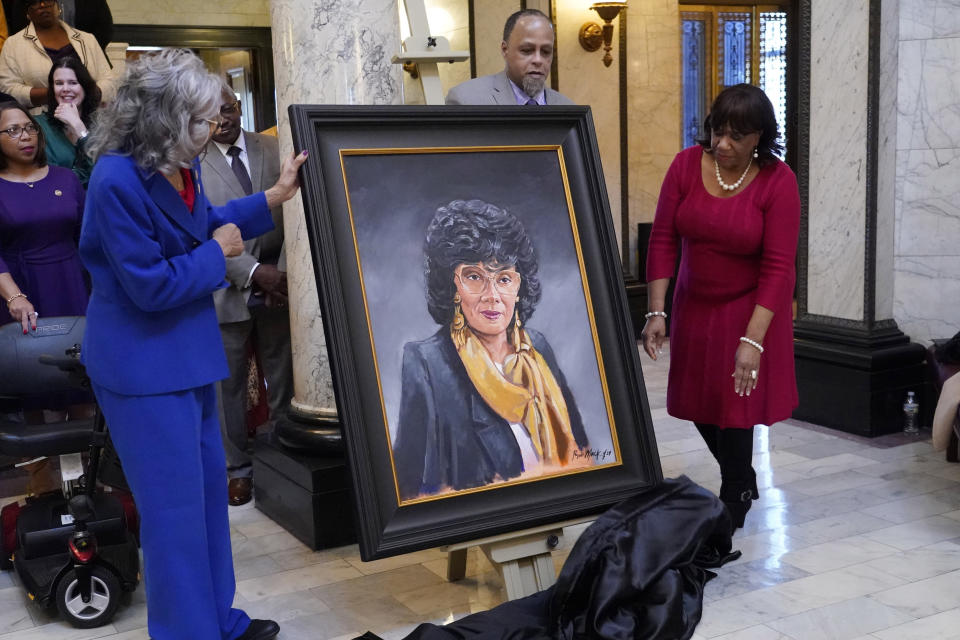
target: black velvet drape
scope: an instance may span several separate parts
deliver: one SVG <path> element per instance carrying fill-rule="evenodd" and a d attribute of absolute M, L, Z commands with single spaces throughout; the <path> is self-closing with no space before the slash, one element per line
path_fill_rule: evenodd
<path fill-rule="evenodd" d="M 684 477 L 664 480 L 661 484 L 622 502 L 604 513 L 584 532 L 572 550 L 554 586 L 529 597 L 513 601 L 443 626 L 422 624 L 404 640 L 552 640 L 595 639 L 616 640 L 683 640 L 691 637 L 701 617 L 704 585 L 714 574 L 700 565 L 704 550 L 728 552 L 731 546 L 730 516 L 716 496 Z M 377 639 L 372 633 L 364 635 L 367 640 Z"/>

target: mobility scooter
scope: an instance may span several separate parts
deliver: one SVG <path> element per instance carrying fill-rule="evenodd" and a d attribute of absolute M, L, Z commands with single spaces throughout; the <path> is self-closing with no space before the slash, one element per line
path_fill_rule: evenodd
<path fill-rule="evenodd" d="M 78 628 L 105 626 L 113 618 L 124 592 L 134 591 L 140 579 L 136 510 L 127 492 L 98 489 L 98 477 L 114 485 L 125 486 L 116 456 L 104 455 L 105 446 L 111 454 L 104 418 L 97 406 L 94 418 L 35 426 L 4 419 L 2 413 L 10 414 L 25 397 L 59 393 L 71 388 L 90 387 L 79 357 L 85 321 L 83 317 L 39 318 L 37 330 L 24 335 L 19 322 L 0 326 L 0 452 L 7 464 L 0 460 L 0 471 L 21 465 L 21 459 L 72 455 L 73 462 L 79 462 L 81 452 L 88 451 L 86 468 L 77 471 L 78 478 L 68 479 L 66 458 L 61 457 L 64 490 L 8 504 L 0 510 L 0 569 L 14 569 L 30 598 L 44 608 L 54 605 L 63 618 Z"/>

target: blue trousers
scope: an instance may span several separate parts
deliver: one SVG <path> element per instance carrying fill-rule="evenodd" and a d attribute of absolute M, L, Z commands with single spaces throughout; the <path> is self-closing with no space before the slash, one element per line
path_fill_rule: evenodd
<path fill-rule="evenodd" d="M 149 635 L 155 640 L 234 640 L 246 630 L 250 618 L 242 611 L 231 607 L 236 591 L 229 530 L 226 470 L 214 384 L 167 394 L 136 396 L 116 394 L 94 383 L 94 389 L 140 514 Z"/>

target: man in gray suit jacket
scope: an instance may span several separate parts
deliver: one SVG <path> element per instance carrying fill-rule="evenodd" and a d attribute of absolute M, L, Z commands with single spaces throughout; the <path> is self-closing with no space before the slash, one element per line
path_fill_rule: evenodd
<path fill-rule="evenodd" d="M 446 104 L 483 105 L 569 105 L 573 103 L 570 99 L 545 85 L 551 67 L 555 43 L 555 36 L 552 24 L 546 15 L 536 9 L 526 9 L 514 13 L 505 22 L 501 51 L 505 61 L 505 70 L 496 74 L 481 77 L 466 81 L 452 88 L 446 96 Z"/>
<path fill-rule="evenodd" d="M 231 286 L 215 291 L 214 298 L 231 376 L 219 383 L 222 424 L 229 479 L 228 491 L 231 505 L 245 504 L 251 499 L 252 469 L 248 448 L 246 406 L 248 371 L 247 342 L 252 340 L 267 383 L 267 393 L 272 427 L 289 405 L 293 393 L 289 319 L 286 304 L 286 274 L 283 270 L 283 234 L 282 211 L 279 207 L 273 210 L 275 229 L 261 236 L 245 240 L 243 255 L 227 259 L 227 279 Z M 280 170 L 278 141 L 273 137 L 241 130 L 241 106 L 232 92 L 225 88 L 220 114 L 223 123 L 207 146 L 202 165 L 203 181 L 208 199 L 215 205 L 266 189 L 277 180 Z"/>

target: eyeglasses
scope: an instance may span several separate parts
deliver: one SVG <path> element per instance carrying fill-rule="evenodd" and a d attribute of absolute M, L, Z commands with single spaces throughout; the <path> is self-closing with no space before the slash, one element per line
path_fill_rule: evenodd
<path fill-rule="evenodd" d="M 221 128 L 223 123 L 222 118 L 218 117 L 217 119 L 210 119 L 204 118 L 202 120 L 210 125 L 214 131 L 215 131 Z"/>
<path fill-rule="evenodd" d="M 221 115 L 226 116 L 232 115 L 238 112 L 239 108 L 239 101 L 234 101 L 234 102 L 222 105 L 219 110 Z"/>
<path fill-rule="evenodd" d="M 521 277 L 519 273 L 513 270 L 501 270 L 491 274 L 477 266 L 463 265 L 456 272 L 456 276 L 465 290 L 472 294 L 481 294 L 487 289 L 487 280 L 492 283 L 493 287 L 502 294 L 514 295 L 518 293 L 521 282 Z"/>
<path fill-rule="evenodd" d="M 27 125 L 23 126 L 16 125 L 2 131 L 8 136 L 13 139 L 19 139 L 25 131 L 29 137 L 31 137 L 37 134 L 39 130 L 37 126 L 29 122 Z"/>

